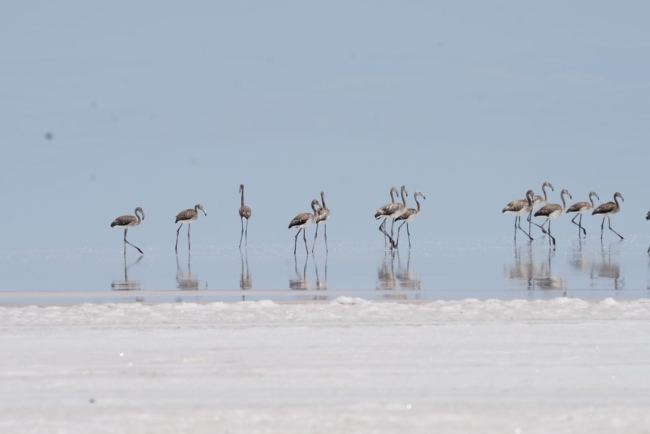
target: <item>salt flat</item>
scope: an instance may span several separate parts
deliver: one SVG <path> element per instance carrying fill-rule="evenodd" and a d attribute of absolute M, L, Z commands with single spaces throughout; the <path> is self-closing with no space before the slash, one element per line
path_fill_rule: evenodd
<path fill-rule="evenodd" d="M 332 433 L 451 432 L 574 433 L 650 432 L 650 301 L 588 301 L 562 298 L 548 301 L 465 301 L 409 303 L 372 302 L 342 297 L 331 303 L 279 304 L 271 302 L 142 305 L 130 304 L 0 308 L 0 432 L 131 433 L 221 432 L 228 433 Z"/>

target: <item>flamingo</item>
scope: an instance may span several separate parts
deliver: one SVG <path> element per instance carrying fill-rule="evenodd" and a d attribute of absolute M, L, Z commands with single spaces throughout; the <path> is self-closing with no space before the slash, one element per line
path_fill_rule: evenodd
<path fill-rule="evenodd" d="M 398 235 L 396 245 L 398 245 L 400 232 L 402 226 L 406 223 L 408 237 L 409 241 L 409 250 L 411 247 L 410 236 L 409 223 L 419 216 L 421 209 L 421 205 L 417 198 L 420 196 L 424 199 L 427 199 L 420 191 L 416 191 L 413 196 L 415 201 L 417 204 L 417 209 L 409 208 L 401 215 L 394 221 L 404 221 L 398 228 Z"/>
<path fill-rule="evenodd" d="M 574 204 L 566 210 L 566 214 L 570 213 L 575 212 L 577 213 L 571 221 L 579 227 L 579 238 L 581 235 L 581 229 L 584 233 L 586 238 L 586 230 L 581 226 L 582 214 L 592 210 L 595 206 L 592 196 L 594 196 L 599 200 L 599 196 L 595 192 L 591 191 L 589 194 L 589 199 L 591 203 L 585 202 L 579 202 Z M 580 216 L 579 222 L 576 224 L 575 219 Z"/>
<path fill-rule="evenodd" d="M 315 206 L 320 206 L 319 202 L 316 198 L 310 203 L 314 214 L 308 213 L 302 213 L 293 218 L 288 227 L 289 228 L 298 227 L 298 232 L 296 233 L 294 247 L 294 255 L 296 255 L 297 243 L 297 238 L 301 231 L 303 231 L 303 235 L 306 251 L 309 255 L 306 238 L 305 232 L 307 227 L 311 225 L 316 219 L 318 215 L 318 210 Z"/>
<path fill-rule="evenodd" d="M 561 197 L 563 204 L 561 207 L 559 204 L 548 204 L 539 209 L 534 215 L 536 217 L 545 217 L 546 219 L 540 227 L 544 225 L 548 221 L 549 226 L 547 232 L 546 232 L 549 236 L 549 246 L 552 240 L 553 246 L 557 245 L 556 244 L 556 240 L 551 234 L 551 221 L 559 217 L 565 213 L 566 207 L 566 201 L 564 197 L 565 194 L 569 196 L 572 200 L 572 194 L 566 189 L 561 190 Z"/>
<path fill-rule="evenodd" d="M 531 211 L 533 208 L 534 193 L 531 189 L 526 192 L 526 199 L 522 200 L 516 200 L 509 203 L 503 208 L 502 213 L 513 214 L 515 215 L 515 227 L 514 238 L 516 242 L 517 229 L 521 230 L 525 234 L 529 237 L 529 240 L 533 240 L 529 233 L 527 233 L 522 229 L 520 225 L 520 221 L 521 215 Z"/>
<path fill-rule="evenodd" d="M 326 253 L 328 253 L 327 238 L 327 223 L 330 216 L 330 210 L 326 206 L 324 196 L 324 192 L 322 191 L 320 192 L 321 198 L 321 203 L 322 205 L 318 211 L 318 215 L 315 222 L 316 224 L 316 228 L 313 246 L 312 249 L 312 253 L 314 252 L 315 244 L 317 236 L 319 225 L 322 224 L 324 225 L 324 236 L 326 247 Z"/>
<path fill-rule="evenodd" d="M 242 229 L 240 239 L 239 248 L 241 248 L 242 239 L 245 231 L 246 237 L 246 245 L 247 243 L 247 234 L 248 222 L 252 214 L 251 208 L 245 205 L 244 198 L 244 185 L 240 183 L 239 191 L 241 194 L 241 205 L 239 209 L 239 213 L 242 226 Z M 246 230 L 244 231 L 244 220 L 246 220 Z"/>
<path fill-rule="evenodd" d="M 119 226 L 120 227 L 124 227 L 124 243 L 130 245 L 143 254 L 143 251 L 138 247 L 128 242 L 126 238 L 128 229 L 139 225 L 144 219 L 145 215 L 141 207 L 137 207 L 135 210 L 135 217 L 131 215 L 125 215 L 118 217 L 111 223 L 111 227 Z M 139 212 L 143 215 L 140 217 Z M 124 252 L 126 255 L 126 248 Z"/>
<path fill-rule="evenodd" d="M 623 201 L 625 200 L 619 191 L 614 194 L 614 202 L 609 202 L 602 204 L 595 209 L 592 213 L 592 215 L 603 215 L 603 220 L 601 226 L 601 241 L 603 236 L 604 224 L 605 218 L 608 218 L 608 223 L 609 229 L 617 235 L 622 239 L 625 239 L 613 229 L 611 227 L 611 216 L 619 212 L 620 208 L 617 198 L 619 198 Z"/>
<path fill-rule="evenodd" d="M 175 223 L 180 223 L 180 226 L 178 227 L 175 248 L 177 254 L 178 239 L 180 230 L 184 224 L 188 226 L 188 250 L 191 250 L 190 237 L 190 224 L 198 218 L 198 209 L 204 212 L 205 216 L 208 216 L 202 205 L 198 204 L 192 209 L 188 209 L 180 212 L 176 217 Z"/>
<path fill-rule="evenodd" d="M 392 203 L 385 205 L 378 210 L 375 215 L 375 219 L 384 219 L 384 220 L 378 229 L 391 241 L 391 249 L 395 248 L 396 244 L 393 240 L 393 231 L 395 219 L 405 212 L 407 208 L 406 205 L 406 198 L 408 194 L 405 186 L 401 186 L 401 195 L 403 204 L 395 203 L 394 198 Z M 385 228 L 386 219 L 392 219 L 391 234 L 390 236 L 386 233 Z M 393 192 L 398 192 L 394 186 L 391 190 L 391 198 L 393 198 Z"/>

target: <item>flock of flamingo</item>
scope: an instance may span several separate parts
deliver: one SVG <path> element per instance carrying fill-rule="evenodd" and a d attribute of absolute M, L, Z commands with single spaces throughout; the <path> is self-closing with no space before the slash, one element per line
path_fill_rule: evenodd
<path fill-rule="evenodd" d="M 572 195 L 567 189 L 563 189 L 560 194 L 562 205 L 548 203 L 547 187 L 554 191 L 553 185 L 547 181 L 542 184 L 543 197 L 534 194 L 533 190 L 528 190 L 525 199 L 512 201 L 503 208 L 502 213 L 515 214 L 515 241 L 518 228 L 532 241 L 531 230 L 532 225 L 538 226 L 544 234 L 549 235 L 549 244 L 556 245 L 556 240 L 551 233 L 551 221 L 567 213 L 577 213 L 571 221 L 578 227 L 578 236 L 586 235 L 586 230 L 582 225 L 582 214 L 589 212 L 593 215 L 602 215 L 601 234 L 602 240 L 604 229 L 605 219 L 608 219 L 608 228 L 622 239 L 624 238 L 611 227 L 611 216 L 618 213 L 620 209 L 619 199 L 625 201 L 620 191 L 614 194 L 613 201 L 602 204 L 596 207 L 593 197 L 600 199 L 596 192 L 589 192 L 589 202 L 578 202 L 567 208 L 565 195 L 572 199 Z M 523 214 L 528 214 L 527 220 L 529 224 L 529 229 L 528 233 L 520 227 L 521 218 Z M 540 225 L 532 221 L 532 216 L 545 218 L 544 222 Z M 650 220 L 650 211 L 645 219 Z M 548 222 L 548 228 L 543 227 Z M 541 206 L 534 214 L 534 210 Z M 578 223 L 575 220 L 579 217 Z"/>
<path fill-rule="evenodd" d="M 390 240 L 391 249 L 398 249 L 399 235 L 402 226 L 406 223 L 409 241 L 409 249 L 411 246 L 409 224 L 420 214 L 421 208 L 418 197 L 426 198 L 421 192 L 415 191 L 414 198 L 418 209 L 407 208 L 406 201 L 408 194 L 405 186 L 401 186 L 402 203 L 395 202 L 396 187 L 391 188 L 390 193 L 392 202 L 380 208 L 375 214 L 375 218 L 384 220 L 378 229 L 384 234 L 386 240 Z M 325 203 L 325 193 L 320 191 L 321 202 L 317 199 L 312 200 L 311 205 L 313 213 L 302 213 L 293 218 L 289 224 L 289 228 L 297 227 L 298 231 L 295 236 L 294 247 L 294 256 L 297 252 L 297 239 L 302 230 L 307 254 L 309 253 L 306 237 L 306 228 L 312 224 L 317 224 L 311 253 L 314 252 L 319 226 L 324 225 L 324 236 L 326 252 L 328 252 L 327 239 L 327 224 L 330 216 L 330 212 Z M 124 245 L 129 244 L 142 254 L 142 250 L 127 240 L 127 233 L 130 228 L 137 226 L 144 220 L 145 216 L 142 207 L 136 207 L 134 215 L 126 215 L 118 217 L 111 223 L 111 227 L 119 227 L 124 228 Z M 178 252 L 178 238 L 183 224 L 188 226 L 188 250 L 191 250 L 190 229 L 190 224 L 198 218 L 200 209 L 207 217 L 206 210 L 198 203 L 194 208 L 181 211 L 176 217 L 175 223 L 179 223 L 174 251 Z M 242 183 L 239 188 L 241 195 L 241 204 L 239 211 L 241 222 L 240 248 L 244 239 L 247 244 L 248 223 L 252 214 L 251 208 L 245 205 L 244 192 L 244 186 Z M 397 242 L 393 238 L 393 227 L 395 221 L 403 221 L 398 228 Z M 388 219 L 392 220 L 391 232 L 390 236 L 385 229 L 385 224 Z"/>
<path fill-rule="evenodd" d="M 577 213 L 571 221 L 578 227 L 578 236 L 587 235 L 586 230 L 582 225 L 582 215 L 590 211 L 594 215 L 602 215 L 601 234 L 602 239 L 606 218 L 610 230 L 623 239 L 611 226 L 611 216 L 620 211 L 619 197 L 624 202 L 622 194 L 616 191 L 612 202 L 607 202 L 596 207 L 593 198 L 600 200 L 598 194 L 593 191 L 589 193 L 589 202 L 578 202 L 567 208 L 565 195 L 572 199 L 572 194 L 564 188 L 559 195 L 563 205 L 548 203 L 547 187 L 554 191 L 553 185 L 545 181 L 542 186 L 543 197 L 534 194 L 532 190 L 527 190 L 525 199 L 512 201 L 503 208 L 502 213 L 515 214 L 514 231 L 515 242 L 518 229 L 533 241 L 531 234 L 532 225 L 539 227 L 549 238 L 549 245 L 556 246 L 556 240 L 551 231 L 551 221 L 567 213 Z M 411 245 L 409 223 L 419 216 L 422 207 L 417 197 L 427 198 L 419 190 L 412 195 L 418 208 L 408 208 L 406 202 L 408 195 L 406 187 L 402 186 L 400 192 L 402 203 L 396 202 L 398 191 L 394 186 L 390 190 L 391 202 L 379 208 L 375 214 L 375 219 L 382 220 L 378 230 L 384 235 L 385 245 L 390 244 L 391 250 L 398 248 L 400 229 L 406 224 L 410 249 Z M 325 249 L 328 253 L 327 238 L 327 225 L 331 211 L 326 207 L 324 193 L 320 191 L 321 201 L 314 199 L 311 203 L 312 213 L 300 213 L 290 221 L 289 228 L 298 227 L 294 242 L 294 256 L 297 251 L 297 239 L 302 230 L 306 253 L 310 254 L 306 238 L 306 228 L 312 224 L 317 224 L 311 252 L 314 253 L 319 227 L 322 223 L 324 230 Z M 142 207 L 136 207 L 134 215 L 126 215 L 118 217 L 111 223 L 111 227 L 124 227 L 124 245 L 129 244 L 142 254 L 142 250 L 128 241 L 126 237 L 129 229 L 138 225 L 146 218 Z M 208 216 L 202 205 L 198 204 L 194 208 L 181 211 L 176 217 L 175 223 L 180 223 L 177 232 L 175 252 L 178 248 L 178 239 L 182 225 L 187 225 L 188 249 L 191 249 L 190 224 L 199 217 L 199 210 Z M 247 243 L 248 222 L 252 214 L 251 208 L 245 205 L 243 184 L 238 188 L 241 195 L 241 204 L 239 211 L 241 222 L 240 249 L 243 239 Z M 521 226 L 521 218 L 523 214 L 528 214 L 529 231 L 527 233 Z M 545 218 L 541 225 L 532 221 L 532 216 Z M 397 239 L 394 239 L 394 225 L 396 221 L 401 223 L 398 228 Z M 391 220 L 391 230 L 389 235 L 386 229 L 386 220 Z M 650 211 L 645 218 L 650 221 Z M 544 227 L 548 222 L 548 228 Z"/>

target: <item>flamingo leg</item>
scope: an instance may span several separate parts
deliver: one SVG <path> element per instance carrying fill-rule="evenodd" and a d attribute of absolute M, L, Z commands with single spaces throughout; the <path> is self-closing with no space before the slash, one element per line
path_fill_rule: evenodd
<path fill-rule="evenodd" d="M 585 228 L 581 226 L 582 216 L 582 214 L 580 214 L 580 216 L 579 225 L 583 232 L 584 232 L 584 236 L 586 237 L 586 230 Z"/>
<path fill-rule="evenodd" d="M 551 234 L 551 224 L 550 220 L 547 220 L 549 224 L 548 228 L 548 232 L 547 232 L 549 236 L 549 246 L 551 243 L 551 239 L 554 247 L 556 245 L 556 241 L 554 237 Z"/>
<path fill-rule="evenodd" d="M 399 242 L 400 233 L 401 227 L 407 222 L 403 222 L 399 227 L 398 225 L 398 235 L 396 241 L 396 247 L 398 246 Z"/>
<path fill-rule="evenodd" d="M 303 227 L 303 237 L 305 245 L 307 255 L 309 255 L 309 252 L 307 244 L 306 235 L 306 231 Z"/>
<path fill-rule="evenodd" d="M 387 236 L 383 229 L 384 224 L 385 226 L 386 219 L 383 219 L 383 220 L 379 227 L 380 233 L 381 231 L 384 235 L 385 245 L 386 247 L 387 241 Z"/>
<path fill-rule="evenodd" d="M 129 228 L 125 228 L 124 235 L 124 241 L 125 243 L 130 245 L 140 252 L 142 254 L 143 254 L 142 250 L 136 246 L 131 243 L 127 241 L 126 237 L 128 229 Z M 126 251 L 125 249 L 125 253 L 126 255 Z"/>
<path fill-rule="evenodd" d="M 542 232 L 546 233 L 546 229 L 544 229 L 544 225 L 549 222 L 547 218 L 541 225 L 541 226 L 534 222 L 532 223 L 536 226 L 542 230 Z"/>
<path fill-rule="evenodd" d="M 609 229 L 617 235 L 622 239 L 625 239 L 613 229 L 611 227 L 611 219 L 612 218 L 608 217 L 608 223 Z"/>
<path fill-rule="evenodd" d="M 408 237 L 409 243 L 409 249 L 411 249 L 410 233 L 408 221 L 406 224 Z"/>
<path fill-rule="evenodd" d="M 521 221 L 521 217 L 519 215 L 518 219 L 518 223 L 517 228 L 522 231 L 522 232 L 528 236 L 529 240 L 534 240 L 530 235 L 530 234 L 525 232 L 521 227 L 520 225 Z M 408 230 L 408 226 L 407 224 L 407 228 Z"/>
<path fill-rule="evenodd" d="M 326 253 L 328 253 L 327 235 L 327 224 L 325 224 L 324 229 L 324 236 L 326 247 Z"/>
<path fill-rule="evenodd" d="M 386 220 L 385 219 L 381 226 L 380 224 L 379 230 L 385 235 L 385 239 L 387 239 L 390 241 L 392 250 L 395 246 L 395 244 L 392 238 L 386 231 L 384 227 L 385 225 Z"/>
<path fill-rule="evenodd" d="M 296 255 L 297 245 L 297 240 L 298 236 L 303 228 L 299 228 L 298 232 L 296 233 L 294 245 L 294 256 Z"/>
<path fill-rule="evenodd" d="M 536 224 L 538 223 L 532 222 L 532 224 L 533 224 L 540 228 L 545 235 L 547 232 L 544 226 L 548 220 L 544 222 L 543 221 L 542 225 Z"/>
<path fill-rule="evenodd" d="M 581 224 L 577 222 L 574 220 L 580 216 L 580 220 L 582 215 L 580 214 L 576 214 L 572 220 L 570 221 L 574 224 L 578 226 L 579 230 L 578 229 L 579 237 L 580 239 L 581 233 Z"/>
<path fill-rule="evenodd" d="M 241 222 L 241 226 L 242 226 L 240 238 L 239 248 L 241 248 L 241 244 L 244 234 L 244 229 L 243 218 L 244 217 L 240 218 Z"/>
<path fill-rule="evenodd" d="M 605 219 L 607 217 L 603 217 L 603 220 L 601 224 L 601 242 L 603 238 L 604 225 Z"/>
<path fill-rule="evenodd" d="M 314 240 L 312 250 L 312 254 L 314 251 L 315 245 L 317 237 L 318 230 L 319 226 L 320 225 L 316 224 L 316 228 Z"/>
<path fill-rule="evenodd" d="M 388 236 L 391 246 L 391 250 L 397 248 L 397 245 L 394 240 L 394 228 L 395 218 L 391 218 L 391 231 L 390 236 Z"/>
<path fill-rule="evenodd" d="M 579 224 L 579 223 L 574 221 L 576 220 L 574 219 L 578 218 L 579 214 L 577 214 L 572 218 L 571 222 L 577 226 L 579 227 L 578 233 L 579 231 L 579 237 L 581 233 L 580 229 Z"/>
<path fill-rule="evenodd" d="M 190 224 L 186 225 L 188 226 L 188 251 L 192 250 L 191 249 L 190 236 L 190 230 L 191 226 Z"/>
<path fill-rule="evenodd" d="M 177 230 L 177 237 L 176 239 L 175 250 L 177 254 L 178 239 L 180 231 L 181 227 L 182 229 L 182 223 Z"/>
<path fill-rule="evenodd" d="M 248 224 L 249 222 L 247 218 L 246 221 L 246 226 L 245 235 L 246 247 L 247 245 L 247 238 Z"/>

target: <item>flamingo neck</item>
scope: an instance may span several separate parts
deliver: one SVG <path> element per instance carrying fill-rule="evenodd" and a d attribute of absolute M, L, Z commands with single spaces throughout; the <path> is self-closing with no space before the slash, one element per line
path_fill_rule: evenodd
<path fill-rule="evenodd" d="M 615 203 L 617 208 L 620 208 L 620 204 L 618 202 L 618 196 L 615 195 L 614 198 Z"/>
<path fill-rule="evenodd" d="M 401 195 L 404 207 L 406 207 L 406 203 L 405 190 L 402 190 Z"/>
<path fill-rule="evenodd" d="M 394 196 L 395 190 L 391 190 L 390 195 L 391 193 L 391 197 L 392 203 L 395 203 L 395 198 Z"/>
<path fill-rule="evenodd" d="M 563 193 L 562 192 L 561 197 L 563 204 L 562 211 L 564 212 L 566 209 L 566 203 L 565 196 L 564 198 L 565 193 Z"/>
<path fill-rule="evenodd" d="M 543 185 L 542 190 L 543 188 L 544 198 L 544 202 L 547 203 L 548 201 L 547 193 L 546 189 L 546 185 Z"/>
<path fill-rule="evenodd" d="M 244 197 L 244 188 L 242 188 L 241 195 L 241 205 L 242 207 L 245 206 Z"/>
<path fill-rule="evenodd" d="M 324 194 L 321 194 L 321 196 L 322 208 L 326 208 L 325 200 L 324 198 Z"/>
<path fill-rule="evenodd" d="M 419 213 L 421 209 L 421 206 L 419 201 L 418 200 L 418 196 L 415 196 L 414 199 L 416 201 L 417 207 L 417 212 Z"/>
<path fill-rule="evenodd" d="M 596 207 L 595 206 L 594 200 L 593 199 L 593 195 L 590 195 L 589 197 L 591 204 L 592 208 Z"/>

